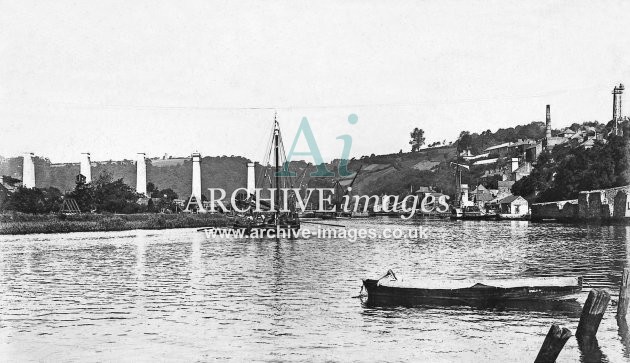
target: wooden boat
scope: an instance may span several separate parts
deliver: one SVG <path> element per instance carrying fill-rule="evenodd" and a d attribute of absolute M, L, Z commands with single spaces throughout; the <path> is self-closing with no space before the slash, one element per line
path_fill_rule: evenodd
<path fill-rule="evenodd" d="M 379 211 L 377 212 L 369 212 L 369 216 L 372 217 L 398 217 L 399 215 L 399 213 L 395 212 L 389 212 Z"/>
<path fill-rule="evenodd" d="M 419 300 L 389 299 L 376 299 L 365 296 L 360 298 L 363 306 L 370 308 L 389 308 L 406 307 L 413 308 L 417 307 L 430 308 L 439 308 L 463 306 L 470 306 L 476 309 L 487 309 L 503 311 L 543 312 L 552 312 L 557 316 L 563 316 L 569 319 L 579 319 L 582 309 L 582 305 L 574 299 L 556 300 L 506 300 L 484 301 L 474 301 L 436 300 L 429 300 L 425 299 Z"/>
<path fill-rule="evenodd" d="M 266 158 L 261 165 L 267 165 L 271 162 L 267 158 L 273 154 L 274 158 L 273 166 L 270 171 L 265 167 L 263 177 L 258 179 L 264 182 L 269 181 L 268 189 L 274 189 L 274 194 L 276 211 L 272 211 L 269 202 L 260 200 L 260 204 L 267 210 L 262 212 L 255 212 L 236 220 L 231 228 L 238 230 L 242 230 L 244 234 L 251 235 L 255 230 L 257 234 L 262 235 L 269 231 L 278 230 L 297 232 L 300 228 L 300 220 L 299 215 L 295 207 L 295 200 L 288 201 L 290 211 L 286 212 L 282 212 L 278 210 L 282 204 L 280 187 L 292 187 L 292 181 L 287 177 L 280 178 L 278 174 L 281 170 L 282 166 L 287 163 L 286 156 L 282 150 L 282 138 L 278 121 L 274 115 L 273 129 L 269 144 L 271 148 L 267 154 Z M 253 204 L 255 203 L 255 197 L 252 193 L 242 202 Z"/>
<path fill-rule="evenodd" d="M 363 285 L 368 293 L 368 299 L 375 301 L 386 301 L 406 303 L 433 303 L 437 302 L 452 303 L 484 303 L 508 300 L 563 300 L 581 291 L 582 287 L 582 277 L 549 277 L 485 280 L 433 280 L 404 282 L 397 279 L 393 271 L 389 270 L 387 274 L 379 279 L 363 279 Z"/>
<path fill-rule="evenodd" d="M 269 218 L 255 219 L 242 219 L 237 221 L 233 224 L 232 228 L 236 230 L 244 230 L 243 235 L 251 235 L 255 230 L 258 235 L 268 235 L 267 231 L 279 231 L 277 230 L 293 231 L 297 232 L 300 228 L 300 221 L 296 214 L 279 214 L 279 220 L 275 221 L 275 213 L 271 213 Z"/>
<path fill-rule="evenodd" d="M 496 218 L 496 214 L 490 213 L 486 213 L 482 211 L 476 206 L 469 206 L 462 208 L 453 208 L 451 214 L 450 218 L 454 220 L 491 220 Z"/>
<path fill-rule="evenodd" d="M 367 212 L 362 212 L 358 211 L 356 212 L 352 212 L 350 215 L 351 218 L 367 218 L 369 217 L 369 213 Z"/>
<path fill-rule="evenodd" d="M 414 216 L 414 218 L 418 219 L 429 220 L 440 220 L 447 219 L 451 216 L 447 213 L 443 213 L 435 212 L 427 213 L 417 212 Z"/>

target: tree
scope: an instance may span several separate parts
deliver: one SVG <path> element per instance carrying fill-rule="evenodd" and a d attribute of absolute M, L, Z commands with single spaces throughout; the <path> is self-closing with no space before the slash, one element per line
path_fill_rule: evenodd
<path fill-rule="evenodd" d="M 88 212 L 94 210 L 94 185 L 91 183 L 85 183 L 85 177 L 80 174 L 78 174 L 75 179 L 75 188 L 73 191 L 66 194 L 66 198 L 71 198 L 75 200 L 79 208 L 83 212 Z"/>
<path fill-rule="evenodd" d="M 460 153 L 470 148 L 473 140 L 471 135 L 470 132 L 466 131 L 462 131 L 458 139 L 457 144 L 457 151 Z"/>
<path fill-rule="evenodd" d="M 160 190 L 160 195 L 159 197 L 166 200 L 171 201 L 178 199 L 178 196 L 171 188 L 168 188 Z"/>
<path fill-rule="evenodd" d="M 158 197 L 153 195 L 155 191 L 156 192 L 160 192 L 159 191 L 155 184 L 151 182 L 148 182 L 146 186 L 146 191 L 148 196 L 153 197 Z"/>
<path fill-rule="evenodd" d="M 82 182 L 77 183 L 74 191 L 68 193 L 67 197 L 75 199 L 79 207 L 83 211 L 90 211 L 120 213 L 134 213 L 140 211 L 141 207 L 137 203 L 140 196 L 128 185 L 123 182 L 122 178 L 117 180 L 113 180 L 112 175 L 105 170 L 97 177 L 93 183 L 86 184 Z"/>
<path fill-rule="evenodd" d="M 629 164 L 628 156 L 626 151 L 629 146 L 630 140 L 627 136 L 617 136 L 611 135 L 606 143 L 596 142 L 592 148 L 586 149 L 578 143 L 568 143 L 555 146 L 551 152 L 543 152 L 539 157 L 529 177 L 524 178 L 515 183 L 512 190 L 514 194 L 525 196 L 531 195 L 534 190 L 538 192 L 536 202 L 545 202 L 577 198 L 580 191 L 609 188 L 627 185 L 630 181 L 630 176 L 627 172 Z"/>
<path fill-rule="evenodd" d="M 92 184 L 77 184 L 74 191 L 70 192 L 67 196 L 70 198 L 74 199 L 82 212 L 88 212 L 94 210 L 94 189 Z"/>
<path fill-rule="evenodd" d="M 423 130 L 416 127 L 410 134 L 411 139 L 408 143 L 412 146 L 411 149 L 412 152 L 417 152 L 422 145 L 424 145 L 425 141 L 424 132 Z"/>
<path fill-rule="evenodd" d="M 536 184 L 536 179 L 531 176 L 525 176 L 514 183 L 511 189 L 512 194 L 526 198 L 534 196 L 537 191 L 538 187 L 537 182 Z"/>
<path fill-rule="evenodd" d="M 140 208 L 138 204 L 136 203 L 139 198 L 139 196 L 129 185 L 125 184 L 121 178 L 112 182 L 108 182 L 97 184 L 94 193 L 96 208 L 99 212 L 126 213 L 132 213 L 137 212 Z"/>
<path fill-rule="evenodd" d="M 154 199 L 148 199 L 147 206 L 147 212 L 149 212 L 151 213 L 156 211 L 155 206 L 153 200 Z"/>
<path fill-rule="evenodd" d="M 157 210 L 163 212 L 169 211 L 173 212 L 177 209 L 173 200 L 178 199 L 178 195 L 171 188 L 167 188 L 154 192 L 154 198 L 160 198 L 157 204 Z"/>
<path fill-rule="evenodd" d="M 12 210 L 24 213 L 29 213 L 33 214 L 54 212 L 59 210 L 62 199 L 62 193 L 57 189 L 53 187 L 39 189 L 41 188 L 27 188 L 20 186 L 8 197 L 4 208 L 8 210 Z"/>

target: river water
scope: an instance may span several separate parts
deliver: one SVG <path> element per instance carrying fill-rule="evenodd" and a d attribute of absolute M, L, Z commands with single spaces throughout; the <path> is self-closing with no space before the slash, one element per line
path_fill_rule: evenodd
<path fill-rule="evenodd" d="M 591 287 L 608 288 L 615 303 L 623 268 L 629 264 L 630 228 L 626 226 L 583 226 L 524 222 L 434 221 L 403 221 L 385 218 L 333 222 L 352 227 L 388 228 L 423 225 L 427 238 L 359 239 L 353 242 L 340 239 L 249 240 L 211 239 L 192 229 L 59 234 L 50 235 L 0 236 L 0 361 L 380 361 L 387 362 L 410 361 L 515 361 L 532 362 L 551 324 L 558 323 L 575 332 L 581 307 Z M 464 306 L 370 307 L 358 296 L 363 277 L 380 277 L 390 268 L 405 278 L 441 278 L 518 277 L 584 275 L 586 289 L 576 296 L 577 303 L 550 308 L 529 305 L 485 308 Z M 611 303 L 598 332 L 602 361 L 630 361 L 630 348 L 621 337 L 615 321 L 615 306 Z M 568 362 L 584 360 L 574 338 L 569 340 L 557 361 Z"/>

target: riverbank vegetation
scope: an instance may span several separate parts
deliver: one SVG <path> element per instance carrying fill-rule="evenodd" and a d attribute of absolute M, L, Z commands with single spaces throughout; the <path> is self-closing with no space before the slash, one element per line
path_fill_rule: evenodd
<path fill-rule="evenodd" d="M 140 229 L 161 229 L 184 228 L 219 227 L 226 226 L 229 220 L 225 216 L 218 214 L 191 214 L 187 213 L 175 214 L 97 214 L 89 213 L 72 215 L 56 214 L 28 214 L 15 212 L 0 214 L 0 234 L 63 233 L 78 232 L 113 231 Z"/>
<path fill-rule="evenodd" d="M 92 183 L 85 183 L 79 176 L 74 190 L 63 195 L 57 188 L 26 188 L 18 185 L 11 193 L 5 194 L 0 202 L 0 234 L 59 233 L 97 231 L 113 231 L 137 229 L 159 229 L 225 226 L 229 220 L 224 215 L 175 213 L 177 194 L 170 189 L 160 189 L 150 182 L 147 191 L 151 198 L 139 195 L 120 179 L 112 180 L 111 174 L 103 173 Z M 64 199 L 73 199 L 81 212 L 68 214 L 60 212 Z M 5 182 L 20 182 L 4 179 Z"/>
<path fill-rule="evenodd" d="M 64 194 L 54 187 L 42 188 L 27 188 L 20 186 L 15 187 L 11 193 L 7 193 L 0 201 L 0 210 L 33 214 L 43 214 L 59 212 L 61 208 L 64 198 L 73 199 L 77 204 L 81 212 L 110 213 L 124 214 L 162 212 L 171 213 L 176 211 L 175 201 L 179 196 L 170 188 L 161 190 L 152 183 L 148 183 L 147 192 L 151 198 L 147 198 L 137 193 L 121 179 L 113 180 L 110 173 L 102 173 L 91 183 L 86 183 L 79 177 L 73 190 Z M 14 183 L 20 183 L 17 179 Z"/>

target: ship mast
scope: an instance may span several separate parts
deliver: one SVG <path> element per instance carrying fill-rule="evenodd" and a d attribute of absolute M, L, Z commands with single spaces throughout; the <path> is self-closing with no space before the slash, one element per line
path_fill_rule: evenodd
<path fill-rule="evenodd" d="M 461 207 L 461 172 L 459 166 L 459 139 L 457 140 L 456 153 L 456 169 L 455 176 L 456 192 L 457 194 L 456 199 L 456 203 Z M 459 178 L 458 176 L 459 173 Z"/>
<path fill-rule="evenodd" d="M 275 201 L 275 222 L 277 226 L 279 223 L 279 196 L 280 192 L 279 187 L 279 173 L 280 169 L 279 164 L 280 163 L 279 156 L 279 126 L 277 120 L 277 112 L 274 115 L 274 141 L 275 163 L 275 197 L 274 195 Z"/>

